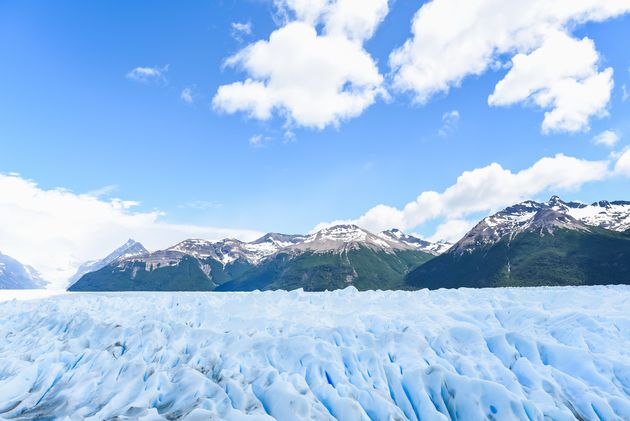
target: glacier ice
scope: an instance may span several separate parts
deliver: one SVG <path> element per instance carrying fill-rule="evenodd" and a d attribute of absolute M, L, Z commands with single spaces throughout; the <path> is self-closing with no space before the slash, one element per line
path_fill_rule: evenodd
<path fill-rule="evenodd" d="M 8 300 L 0 303 L 0 419 L 74 419 L 299 420 L 442 420 L 455 419 L 528 420 L 630 420 L 630 286 L 599 286 L 509 289 L 361 292 L 352 289 L 325 293 L 286 292 L 222 293 L 72 293 L 28 300 Z"/>

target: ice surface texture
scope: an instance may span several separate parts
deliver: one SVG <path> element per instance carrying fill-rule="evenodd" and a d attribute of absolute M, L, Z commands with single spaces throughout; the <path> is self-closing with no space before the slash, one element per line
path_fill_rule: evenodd
<path fill-rule="evenodd" d="M 189 419 L 264 420 L 335 419 L 344 420 L 513 420 L 630 419 L 630 286 L 614 286 L 396 292 L 358 292 L 352 288 L 328 293 L 281 292 L 247 293 L 75 293 L 41 299 L 0 302 L 0 418 L 11 419 Z"/>

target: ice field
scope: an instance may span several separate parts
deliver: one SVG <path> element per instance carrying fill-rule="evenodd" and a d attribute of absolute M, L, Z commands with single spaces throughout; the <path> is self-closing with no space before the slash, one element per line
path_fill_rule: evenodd
<path fill-rule="evenodd" d="M 351 289 L 327 293 L 282 292 L 246 293 L 77 293 L 12 300 L 8 292 L 0 300 L 0 419 L 40 420 L 44 419 L 243 420 L 445 420 L 449 419 L 472 420 L 630 420 L 630 286 L 392 292 L 361 292 Z"/>

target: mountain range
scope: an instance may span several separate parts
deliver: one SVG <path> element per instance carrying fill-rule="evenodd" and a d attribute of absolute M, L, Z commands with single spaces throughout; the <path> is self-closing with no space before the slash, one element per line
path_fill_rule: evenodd
<path fill-rule="evenodd" d="M 405 283 L 413 288 L 431 288 L 565 285 L 630 284 L 630 202 L 598 202 L 588 205 L 575 202 L 565 202 L 555 195 L 549 201 L 542 203 L 527 201 L 509 207 L 493 215 L 486 217 L 445 253 L 411 271 L 406 277 Z"/>
<path fill-rule="evenodd" d="M 308 235 L 267 234 L 252 242 L 229 239 L 214 242 L 200 239 L 188 239 L 164 250 L 149 252 L 138 242 L 130 240 L 103 259 L 84 263 L 71 280 L 71 291 L 181 290 L 200 291 L 241 291 L 279 289 L 331 290 L 352 285 L 359 289 L 393 289 L 606 284 L 630 283 L 630 202 L 624 201 L 591 203 L 566 202 L 554 195 L 547 202 L 525 201 L 508 207 L 483 219 L 455 244 L 429 242 L 396 229 L 373 233 L 354 225 L 336 225 Z M 36 271 L 0 253 L 0 288 L 36 288 L 45 285 Z"/>
<path fill-rule="evenodd" d="M 360 289 L 390 289 L 403 287 L 404 276 L 411 269 L 429 260 L 448 245 L 431 243 L 395 230 L 374 234 L 354 225 L 338 225 L 307 235 L 291 235 L 270 233 L 250 243 L 230 239 L 214 242 L 197 239 L 186 240 L 165 250 L 117 259 L 97 270 L 84 275 L 69 288 L 73 291 L 159 290 L 244 291 L 259 289 L 288 289 L 303 288 L 307 290 L 337 289 L 352 285 Z"/>

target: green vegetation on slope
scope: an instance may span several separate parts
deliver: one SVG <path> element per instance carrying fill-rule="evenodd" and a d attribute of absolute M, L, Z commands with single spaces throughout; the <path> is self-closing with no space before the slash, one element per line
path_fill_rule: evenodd
<path fill-rule="evenodd" d="M 507 236 L 494 245 L 462 254 L 448 253 L 441 255 L 417 268 L 407 275 L 406 282 L 411 288 L 427 288 L 490 287 L 513 286 L 573 285 L 618 284 L 630 284 L 630 238 L 625 234 L 592 227 L 590 232 L 557 229 L 554 234 L 530 232 L 522 233 L 510 240 Z"/>
<path fill-rule="evenodd" d="M 377 289 L 399 289 L 404 287 L 404 278 L 410 269 L 430 260 L 433 256 L 424 252 L 399 250 L 394 253 L 377 252 L 365 247 L 339 252 L 307 252 L 294 256 L 284 253 L 279 254 L 272 259 L 253 269 L 240 278 L 217 287 L 218 291 L 240 291 L 284 289 L 288 290 L 303 288 L 308 291 L 318 291 L 339 289 L 352 285 L 360 290 Z"/>
<path fill-rule="evenodd" d="M 68 289 L 72 291 L 209 291 L 214 289 L 215 285 L 200 268 L 198 260 L 186 255 L 177 265 L 159 267 L 152 270 L 146 270 L 144 262 L 134 262 L 125 266 L 125 270 L 121 270 L 116 267 L 107 266 L 99 270 L 85 275 Z"/>

